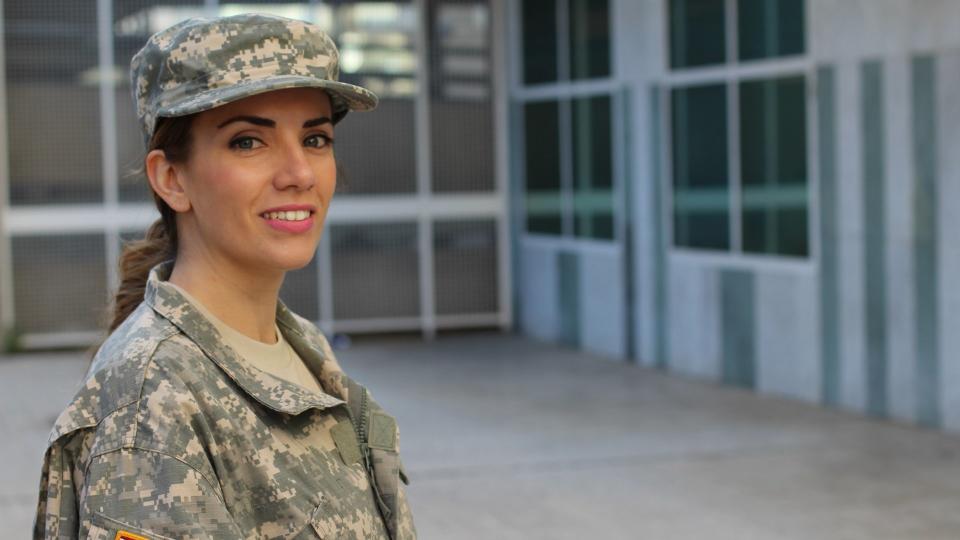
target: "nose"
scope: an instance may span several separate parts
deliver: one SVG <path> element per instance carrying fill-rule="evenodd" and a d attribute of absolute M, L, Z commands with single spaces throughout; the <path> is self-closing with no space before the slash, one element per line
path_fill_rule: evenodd
<path fill-rule="evenodd" d="M 308 190 L 312 188 L 316 181 L 314 170 L 311 166 L 305 148 L 296 140 L 283 143 L 283 150 L 279 157 L 279 164 L 274 179 L 274 185 L 279 190 L 294 188 L 298 190 Z"/>

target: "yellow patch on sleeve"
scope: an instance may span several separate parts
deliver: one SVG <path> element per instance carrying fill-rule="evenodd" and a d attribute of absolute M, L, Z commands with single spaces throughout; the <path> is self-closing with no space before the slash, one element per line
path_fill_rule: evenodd
<path fill-rule="evenodd" d="M 116 533 L 114 540 L 149 540 L 148 538 L 143 536 L 126 531 L 121 530 Z"/>

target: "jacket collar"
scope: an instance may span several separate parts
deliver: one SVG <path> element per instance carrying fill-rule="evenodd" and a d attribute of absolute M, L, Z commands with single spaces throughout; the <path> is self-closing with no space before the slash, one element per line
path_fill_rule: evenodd
<path fill-rule="evenodd" d="M 263 371 L 253 366 L 222 341 L 216 328 L 181 294 L 167 282 L 173 267 L 173 261 L 165 261 L 151 269 L 146 285 L 144 300 L 146 304 L 177 327 L 190 339 L 241 388 L 252 397 L 267 407 L 283 413 L 295 415 L 311 408 L 323 409 L 344 403 L 343 396 L 337 395 L 336 389 L 325 388 L 326 393 L 317 393 Z M 307 339 L 297 320 L 282 302 L 278 301 L 276 317 L 281 332 L 308 367 L 311 372 L 318 376 L 318 381 L 327 380 L 321 375 L 328 370 L 340 370 L 335 361 L 329 360 L 318 345 Z"/>

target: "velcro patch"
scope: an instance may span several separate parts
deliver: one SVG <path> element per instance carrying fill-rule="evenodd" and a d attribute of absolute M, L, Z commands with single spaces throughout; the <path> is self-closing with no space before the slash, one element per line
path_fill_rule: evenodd
<path fill-rule="evenodd" d="M 117 532 L 114 540 L 149 540 L 148 538 L 137 534 L 122 530 Z"/>
<path fill-rule="evenodd" d="M 360 461 L 362 456 L 354 429 L 350 421 L 341 421 L 331 429 L 331 436 L 345 464 L 349 466 Z"/>
<path fill-rule="evenodd" d="M 389 451 L 396 451 L 396 438 L 397 432 L 395 419 L 389 415 L 379 412 L 372 412 L 370 418 L 370 425 L 368 439 L 368 443 L 371 448 L 376 448 Z"/>

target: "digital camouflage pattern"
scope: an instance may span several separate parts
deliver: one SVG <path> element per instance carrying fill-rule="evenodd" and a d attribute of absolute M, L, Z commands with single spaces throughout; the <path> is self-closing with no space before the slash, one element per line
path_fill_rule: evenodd
<path fill-rule="evenodd" d="M 153 35 L 131 61 L 131 86 L 141 128 L 148 142 L 152 135 L 157 117 L 174 117 L 196 113 L 256 94 L 279 89 L 297 87 L 315 87 L 325 89 L 331 98 L 334 124 L 350 110 L 364 111 L 373 109 L 377 103 L 377 96 L 362 87 L 339 82 L 339 54 L 333 40 L 318 26 L 302 21 L 260 14 L 243 14 L 213 19 L 200 18 L 189 19 Z"/>
<path fill-rule="evenodd" d="M 214 326 L 166 281 L 173 266 L 169 261 L 151 270 L 144 301 L 102 346 L 95 357 L 85 383 L 55 423 L 44 460 L 34 538 L 115 538 L 121 530 L 148 538 L 414 539 L 416 534 L 403 487 L 406 477 L 399 459 L 399 435 L 395 421 L 372 400 L 366 390 L 343 373 L 322 334 L 315 326 L 278 304 L 276 324 L 319 381 L 325 393 L 316 393 L 255 368 L 222 343 Z"/>

